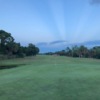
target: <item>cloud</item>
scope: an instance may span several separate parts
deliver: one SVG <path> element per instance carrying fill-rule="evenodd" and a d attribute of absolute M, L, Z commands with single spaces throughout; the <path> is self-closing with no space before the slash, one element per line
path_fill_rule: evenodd
<path fill-rule="evenodd" d="M 66 43 L 68 41 L 59 40 L 58 41 L 54 41 L 50 43 L 52 45 L 62 43 Z"/>
<path fill-rule="evenodd" d="M 100 0 L 90 0 L 90 4 L 92 5 L 97 4 L 95 5 L 100 4 Z"/>
<path fill-rule="evenodd" d="M 48 43 L 44 42 L 38 43 L 41 45 L 37 45 L 39 48 L 41 53 L 52 52 L 54 52 L 64 50 L 67 48 L 65 47 L 70 47 L 70 48 L 76 45 L 79 46 L 83 45 L 89 48 L 91 48 L 95 46 L 100 46 L 100 40 L 96 40 L 83 42 L 77 43 L 70 43 L 72 44 L 68 43 L 64 44 L 62 42 L 64 41 L 60 42 L 63 44 L 60 45 L 55 46 L 55 44 L 56 42 L 59 44 L 60 40 L 58 42 L 56 41 L 53 42 L 54 44 L 50 45 Z M 48 44 L 48 45 L 47 46 L 47 44 Z"/>

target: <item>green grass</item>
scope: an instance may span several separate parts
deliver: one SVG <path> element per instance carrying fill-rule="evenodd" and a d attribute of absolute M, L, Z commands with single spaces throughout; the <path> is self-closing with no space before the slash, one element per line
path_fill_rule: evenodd
<path fill-rule="evenodd" d="M 38 56 L 36 57 L 32 57 L 20 59 L 6 60 L 4 60 L 0 61 L 0 65 L 14 65 L 19 64 L 20 66 L 15 68 L 9 69 L 0 70 L 0 100 L 100 100 L 100 61 L 95 59 L 90 59 L 80 58 L 82 59 L 76 58 L 72 58 L 56 56 Z"/>

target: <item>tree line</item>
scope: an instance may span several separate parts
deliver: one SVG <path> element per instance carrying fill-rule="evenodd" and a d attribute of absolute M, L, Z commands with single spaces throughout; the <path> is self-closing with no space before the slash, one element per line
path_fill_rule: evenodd
<path fill-rule="evenodd" d="M 86 58 L 95 58 L 100 59 L 100 46 L 96 46 L 90 49 L 89 49 L 86 47 L 82 45 L 83 46 L 78 46 L 68 47 L 64 50 L 59 51 L 52 53 L 53 52 L 44 53 L 47 55 L 56 55 L 65 56 L 74 57 L 78 57 L 83 58 L 81 57 Z"/>
<path fill-rule="evenodd" d="M 35 44 L 29 43 L 28 46 L 23 46 L 19 43 L 16 43 L 15 40 L 11 34 L 12 33 L 9 33 L 3 30 L 0 30 L 0 55 L 7 55 L 9 57 L 14 57 L 12 56 L 17 57 L 21 57 L 30 56 L 34 56 L 39 53 L 39 48 L 34 45 Z"/>

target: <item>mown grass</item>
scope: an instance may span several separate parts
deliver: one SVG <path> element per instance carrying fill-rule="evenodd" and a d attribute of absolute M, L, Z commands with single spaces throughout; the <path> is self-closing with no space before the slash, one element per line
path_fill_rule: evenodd
<path fill-rule="evenodd" d="M 12 64 L 14 65 L 18 64 L 21 66 L 15 68 L 9 69 L 0 70 L 0 100 L 100 100 L 100 61 L 95 59 L 88 59 L 80 58 L 82 59 L 76 58 L 72 58 L 56 56 L 39 56 L 35 57 L 32 57 L 20 59 L 6 60 L 0 61 L 0 65 L 8 65 Z M 24 65 L 20 65 L 21 64 L 26 64 Z"/>

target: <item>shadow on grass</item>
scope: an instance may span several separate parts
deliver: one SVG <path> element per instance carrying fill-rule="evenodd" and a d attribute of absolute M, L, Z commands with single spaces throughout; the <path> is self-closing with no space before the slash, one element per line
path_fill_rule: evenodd
<path fill-rule="evenodd" d="M 27 65 L 25 64 L 16 64 L 14 65 L 0 65 L 0 70 L 7 69 L 15 68 L 20 66 L 23 65 Z"/>

